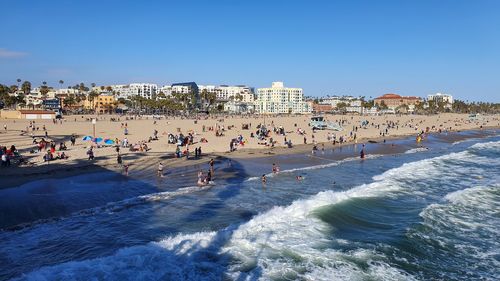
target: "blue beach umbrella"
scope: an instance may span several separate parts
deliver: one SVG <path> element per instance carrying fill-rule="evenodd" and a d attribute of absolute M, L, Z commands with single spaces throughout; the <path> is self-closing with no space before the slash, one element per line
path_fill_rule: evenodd
<path fill-rule="evenodd" d="M 83 141 L 87 141 L 92 139 L 92 137 L 90 136 L 85 136 L 84 138 L 83 136 Z"/>
<path fill-rule="evenodd" d="M 110 139 L 105 139 L 104 142 L 106 144 L 111 145 L 115 143 L 115 141 Z"/>
<path fill-rule="evenodd" d="M 102 138 L 98 137 L 99 138 L 95 138 L 93 141 L 97 143 L 100 142 L 104 141 L 103 140 Z"/>

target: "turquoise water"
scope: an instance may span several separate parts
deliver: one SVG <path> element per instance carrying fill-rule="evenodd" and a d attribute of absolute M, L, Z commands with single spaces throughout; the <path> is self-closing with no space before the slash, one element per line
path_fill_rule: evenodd
<path fill-rule="evenodd" d="M 110 173 L 92 174 L 61 180 L 74 183 L 64 189 L 59 181 L 40 181 L 21 187 L 20 191 L 3 194 L 23 198 L 40 191 L 55 190 L 39 202 L 59 202 L 59 216 L 40 211 L 42 221 L 20 215 L 10 221 L 33 221 L 20 230 L 3 230 L 0 234 L 0 279 L 41 280 L 499 280 L 500 274 L 500 136 L 453 143 L 430 137 L 426 149 L 410 147 L 403 153 L 384 155 L 370 154 L 364 162 L 357 158 L 355 149 L 343 151 L 354 156 L 343 160 L 332 160 L 335 152 L 328 150 L 323 153 L 292 156 L 277 175 L 268 174 L 268 183 L 263 187 L 259 177 L 267 168 L 262 168 L 264 160 L 233 161 L 233 166 L 217 165 L 220 171 L 236 171 L 236 177 L 218 181 L 215 187 L 202 189 L 186 184 L 186 175 L 166 183 L 158 183 L 155 179 L 129 180 Z M 87 195 L 96 193 L 96 185 L 102 191 L 100 197 Z M 305 178 L 301 181 L 296 180 L 297 174 Z"/>

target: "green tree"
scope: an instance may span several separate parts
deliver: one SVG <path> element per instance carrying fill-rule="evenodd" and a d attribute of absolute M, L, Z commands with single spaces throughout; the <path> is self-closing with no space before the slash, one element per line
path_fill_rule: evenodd
<path fill-rule="evenodd" d="M 60 83 L 62 89 L 64 82 L 63 80 L 59 80 L 59 85 Z"/>
<path fill-rule="evenodd" d="M 10 93 L 14 94 L 18 91 L 19 87 L 15 85 L 11 85 L 9 89 L 10 89 Z"/>
<path fill-rule="evenodd" d="M 64 105 L 70 107 L 76 104 L 76 101 L 74 95 L 69 95 L 68 97 L 64 99 Z"/>
<path fill-rule="evenodd" d="M 47 83 L 48 82 L 44 81 L 41 83 L 43 84 L 40 88 L 40 92 L 43 98 L 46 98 L 47 96 L 47 94 L 50 90 L 48 86 L 47 87 Z"/>
<path fill-rule="evenodd" d="M 25 83 L 24 81 L 21 87 L 22 92 L 26 95 L 28 95 L 31 91 L 31 83 L 29 81 L 25 81 Z"/>
<path fill-rule="evenodd" d="M 88 94 L 88 100 L 89 100 L 91 104 L 91 108 L 94 112 L 95 110 L 96 105 L 95 102 L 96 99 L 99 95 L 99 93 L 93 90 Z"/>

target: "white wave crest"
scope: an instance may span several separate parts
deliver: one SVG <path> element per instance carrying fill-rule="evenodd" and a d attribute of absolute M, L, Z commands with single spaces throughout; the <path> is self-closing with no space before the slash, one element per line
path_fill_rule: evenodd
<path fill-rule="evenodd" d="M 267 178 L 278 176 L 281 174 L 294 173 L 294 172 L 312 170 L 323 169 L 331 167 L 337 166 L 343 163 L 359 160 L 363 160 L 358 157 L 351 157 L 340 160 L 336 160 L 338 161 L 333 160 L 325 159 L 333 162 L 326 164 L 322 164 L 318 165 L 295 168 L 284 170 L 281 171 L 277 173 L 271 173 L 265 174 Z M 375 154 L 369 154 L 371 155 L 366 155 L 365 159 L 373 159 L 381 156 L 383 155 Z M 245 181 L 251 181 L 260 180 L 259 176 L 255 177 L 250 177 Z"/>
<path fill-rule="evenodd" d="M 239 226 L 233 226 L 217 232 L 202 232 L 191 234 L 181 234 L 144 245 L 121 249 L 114 255 L 101 258 L 76 262 L 70 262 L 43 268 L 21 277 L 26 280 L 49 280 L 63 276 L 63 279 L 104 279 L 109 280 L 153 279 L 192 280 L 219 280 L 221 275 L 233 279 L 248 280 L 256 277 L 266 280 L 280 277 L 321 280 L 335 280 L 383 277 L 387 280 L 396 280 L 411 279 L 409 275 L 390 266 L 383 255 L 369 250 L 362 255 L 358 252 L 344 253 L 325 247 L 329 240 L 326 234 L 330 229 L 326 224 L 311 214 L 315 209 L 353 198 L 378 196 L 401 188 L 387 181 L 377 181 L 372 183 L 359 186 L 343 192 L 324 191 L 308 199 L 296 201 L 286 207 L 275 207 Z M 366 268 L 361 269 L 349 259 L 353 256 L 357 256 L 357 261 L 366 264 Z"/>
<path fill-rule="evenodd" d="M 332 242 L 331 227 L 312 214 L 316 209 L 354 198 L 379 197 L 406 189 L 415 194 L 419 186 L 406 184 L 431 177 L 443 177 L 455 178 L 457 173 L 468 172 L 453 168 L 447 176 L 443 176 L 443 169 L 449 169 L 447 162 L 454 161 L 473 161 L 474 156 L 466 151 L 405 164 L 374 177 L 374 182 L 358 186 L 342 192 L 327 191 L 321 192 L 307 199 L 298 200 L 286 207 L 277 206 L 266 212 L 258 215 L 242 225 L 234 225 L 216 232 L 199 232 L 191 234 L 181 234 L 141 246 L 123 248 L 112 256 L 45 267 L 20 277 L 27 280 L 82 279 L 128 280 L 132 279 L 205 280 L 236 279 L 241 280 L 297 279 L 314 280 L 345 280 L 360 279 L 413 280 L 412 276 L 399 269 L 392 267 L 384 254 L 371 249 L 361 249 L 350 252 L 342 252 L 328 247 Z M 458 193 L 447 196 L 448 200 L 454 200 L 463 196 Z M 421 215 L 427 220 L 427 212 Z M 337 162 L 326 165 L 339 165 Z"/>
<path fill-rule="evenodd" d="M 406 154 L 418 153 L 419 152 L 427 151 L 430 149 L 426 147 L 419 147 L 417 148 L 410 149 L 404 152 Z"/>

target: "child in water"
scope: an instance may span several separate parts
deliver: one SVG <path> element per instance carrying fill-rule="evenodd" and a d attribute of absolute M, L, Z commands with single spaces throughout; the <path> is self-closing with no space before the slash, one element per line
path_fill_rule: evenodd
<path fill-rule="evenodd" d="M 264 173 L 261 178 L 262 183 L 265 184 L 266 184 L 267 181 L 266 176 Z"/>

